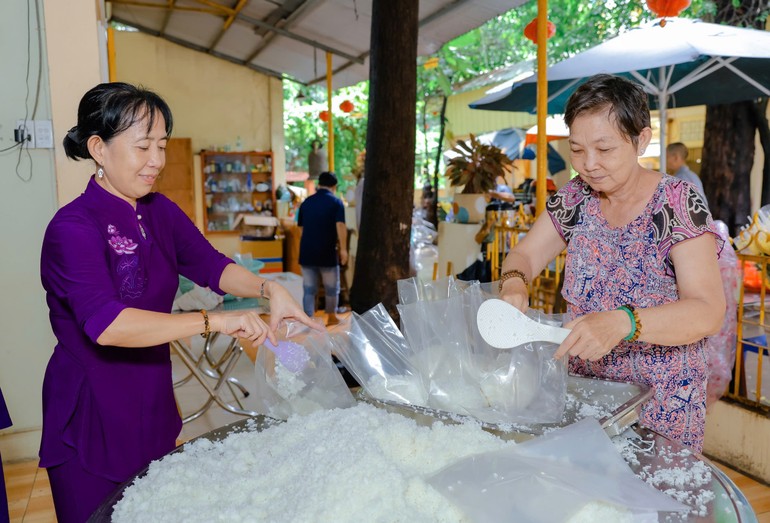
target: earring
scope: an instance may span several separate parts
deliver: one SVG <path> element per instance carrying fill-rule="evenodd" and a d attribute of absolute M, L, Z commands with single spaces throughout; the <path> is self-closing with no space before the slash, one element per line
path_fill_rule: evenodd
<path fill-rule="evenodd" d="M 97 176 L 100 180 L 104 178 L 104 171 L 102 167 L 99 167 L 97 170 Z"/>

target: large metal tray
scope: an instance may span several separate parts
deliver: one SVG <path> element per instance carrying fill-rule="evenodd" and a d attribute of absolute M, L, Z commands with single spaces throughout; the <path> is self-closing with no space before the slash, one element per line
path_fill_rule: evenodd
<path fill-rule="evenodd" d="M 702 515 L 671 513 L 659 513 L 659 521 L 669 523 L 757 523 L 757 518 L 746 498 L 737 486 L 717 467 L 702 455 L 684 452 L 677 463 L 671 463 L 670 453 L 681 450 L 681 445 L 659 434 L 634 424 L 638 420 L 640 405 L 653 394 L 647 386 L 574 376 L 568 377 L 568 394 L 572 394 L 578 401 L 567 410 L 562 423 L 524 426 L 481 424 L 483 429 L 495 433 L 501 438 L 519 441 L 530 439 L 552 428 L 569 424 L 581 418 L 580 405 L 604 407 L 619 404 L 609 415 L 601 418 L 600 423 L 608 435 L 620 438 L 637 438 L 650 443 L 648 452 L 642 452 L 637 455 L 637 461 L 628 465 L 636 473 L 643 469 L 676 466 L 689 467 L 700 461 L 704 462 L 712 472 L 712 480 L 709 489 L 714 493 L 714 501 L 708 502 L 708 514 Z M 442 411 L 387 401 L 374 400 L 359 392 L 358 399 L 406 416 L 423 425 L 429 425 L 438 420 L 446 422 L 461 422 L 469 417 Z M 283 421 L 259 415 L 224 426 L 196 438 L 218 442 L 233 433 L 252 430 L 265 430 Z M 113 507 L 122 498 L 124 490 L 136 479 L 146 474 L 146 468 L 120 486 L 89 519 L 89 523 L 110 523 Z M 170 453 L 183 452 L 185 446 L 181 446 Z"/>
<path fill-rule="evenodd" d="M 527 440 L 553 429 L 569 425 L 585 417 L 586 406 L 608 414 L 598 418 L 602 427 L 610 437 L 620 434 L 639 419 L 641 405 L 652 396 L 653 391 L 645 385 L 569 375 L 567 379 L 567 392 L 569 400 L 566 406 L 564 415 L 560 423 L 540 423 L 522 424 L 518 423 L 500 424 L 481 422 L 482 428 L 504 439 L 512 439 L 519 442 Z M 451 423 L 467 421 L 471 416 L 425 407 L 373 398 L 361 390 L 356 395 L 358 399 L 393 412 L 408 416 L 424 423 L 430 423 L 437 420 Z"/>

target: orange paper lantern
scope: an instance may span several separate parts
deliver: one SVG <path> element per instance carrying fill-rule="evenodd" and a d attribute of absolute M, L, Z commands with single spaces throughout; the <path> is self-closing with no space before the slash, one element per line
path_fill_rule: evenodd
<path fill-rule="evenodd" d="M 354 108 L 354 104 L 350 101 L 348 100 L 344 100 L 339 106 L 340 110 L 344 112 L 344 113 L 348 113 L 352 112 Z"/>
<path fill-rule="evenodd" d="M 662 18 L 669 17 L 676 17 L 685 9 L 690 6 L 691 2 L 690 0 L 647 0 L 647 4 L 650 10 L 658 16 Z"/>
<path fill-rule="evenodd" d="M 330 119 L 330 115 L 328 111 L 324 110 L 319 113 L 319 119 L 324 122 L 328 122 Z"/>
<path fill-rule="evenodd" d="M 525 37 L 529 39 L 534 43 L 537 44 L 537 18 L 535 18 L 525 27 L 524 32 Z M 556 30 L 555 26 L 551 21 L 547 21 L 547 38 L 549 39 L 555 35 Z"/>

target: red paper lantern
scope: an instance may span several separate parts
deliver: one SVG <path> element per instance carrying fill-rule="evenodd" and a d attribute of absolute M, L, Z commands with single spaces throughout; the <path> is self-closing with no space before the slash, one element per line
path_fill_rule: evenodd
<path fill-rule="evenodd" d="M 524 32 L 525 37 L 529 39 L 534 43 L 537 44 L 537 18 L 535 18 L 525 27 Z M 555 35 L 556 29 L 555 25 L 551 21 L 547 21 L 547 39 L 549 39 Z"/>
<path fill-rule="evenodd" d="M 662 18 L 669 17 L 676 17 L 685 9 L 690 6 L 691 2 L 690 0 L 647 0 L 647 4 L 650 10 L 658 16 Z"/>
<path fill-rule="evenodd" d="M 353 111 L 354 109 L 354 105 L 351 101 L 347 100 L 344 100 L 339 106 L 340 110 L 344 112 L 345 113 L 349 113 Z"/>
<path fill-rule="evenodd" d="M 328 122 L 330 119 L 330 115 L 328 111 L 324 110 L 319 113 L 319 119 L 324 122 Z"/>

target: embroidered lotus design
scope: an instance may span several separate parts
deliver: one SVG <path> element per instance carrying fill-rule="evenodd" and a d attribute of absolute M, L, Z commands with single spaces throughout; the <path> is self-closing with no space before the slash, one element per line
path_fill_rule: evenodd
<path fill-rule="evenodd" d="M 110 238 L 109 243 L 115 252 L 120 255 L 125 254 L 133 254 L 138 246 L 134 241 L 124 236 L 117 236 L 117 235 Z"/>
<path fill-rule="evenodd" d="M 114 225 L 110 224 L 109 226 L 108 224 L 107 230 L 108 234 L 113 235 L 117 234 L 118 232 L 118 230 Z"/>

